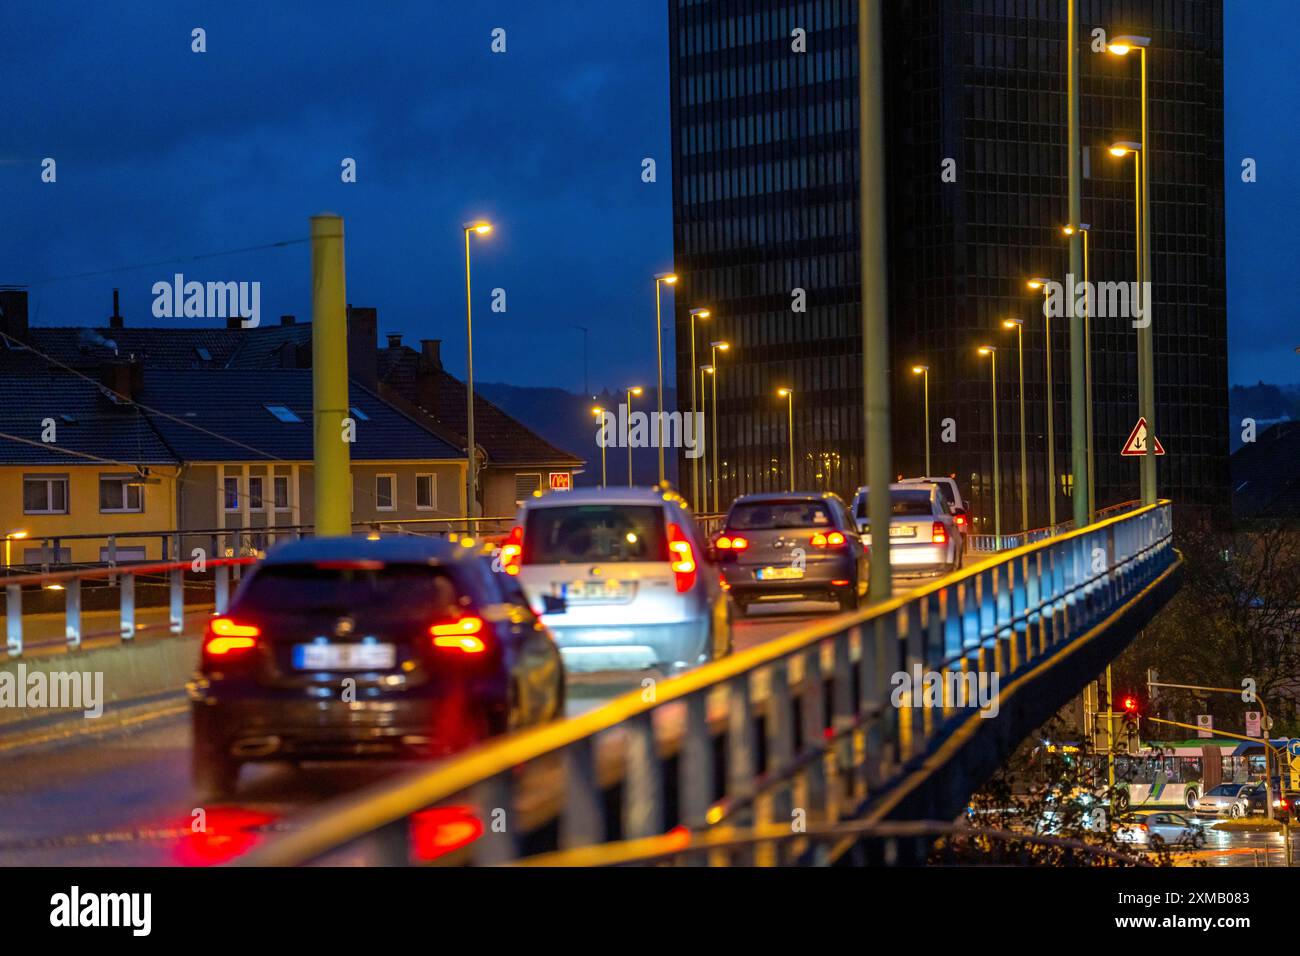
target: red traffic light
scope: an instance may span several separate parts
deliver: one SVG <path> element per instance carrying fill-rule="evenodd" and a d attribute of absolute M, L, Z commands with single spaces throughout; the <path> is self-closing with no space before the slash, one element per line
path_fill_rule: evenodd
<path fill-rule="evenodd" d="M 1136 698 L 1132 696 L 1127 696 L 1123 698 L 1122 705 L 1124 712 L 1131 714 L 1136 714 L 1138 707 L 1138 702 Z"/>

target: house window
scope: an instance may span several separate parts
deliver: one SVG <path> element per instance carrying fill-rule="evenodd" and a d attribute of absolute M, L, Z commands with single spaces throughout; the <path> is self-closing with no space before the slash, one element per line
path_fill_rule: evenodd
<path fill-rule="evenodd" d="M 263 406 L 278 420 L 287 423 L 301 423 L 301 418 L 287 407 L 281 404 L 267 404 Z"/>
<path fill-rule="evenodd" d="M 436 497 L 436 482 L 434 474 L 416 474 L 416 510 L 434 510 Z"/>
<path fill-rule="evenodd" d="M 273 479 L 274 507 L 276 511 L 286 511 L 290 510 L 289 490 L 289 476 L 277 475 Z"/>
<path fill-rule="evenodd" d="M 30 475 L 23 478 L 23 502 L 25 514 L 68 514 L 68 476 L 38 475 Z"/>
<path fill-rule="evenodd" d="M 223 487 L 223 507 L 226 512 L 234 512 L 240 510 L 239 498 L 239 480 L 237 476 L 228 476 L 224 478 Z"/>
<path fill-rule="evenodd" d="M 134 476 L 126 475 L 101 475 L 99 479 L 99 509 L 101 513 L 143 512 L 143 488 Z"/>
<path fill-rule="evenodd" d="M 146 560 L 146 548 L 142 546 L 117 546 L 114 557 L 110 557 L 110 549 L 106 547 L 100 547 L 99 557 L 100 563 L 106 563 L 113 559 L 116 563 L 141 562 Z"/>
<path fill-rule="evenodd" d="M 23 562 L 27 565 L 68 564 L 71 560 L 71 553 L 70 548 L 63 547 L 55 548 L 48 546 L 24 548 Z"/>
<path fill-rule="evenodd" d="M 541 488 L 541 474 L 517 474 L 515 478 L 516 486 L 516 505 L 521 504 Z"/>
<path fill-rule="evenodd" d="M 248 485 L 249 507 L 250 511 L 260 511 L 264 510 L 263 492 L 263 478 L 260 476 L 250 476 L 248 480 Z"/>
<path fill-rule="evenodd" d="M 391 474 L 376 475 L 375 498 L 375 506 L 378 511 L 395 511 L 395 496 L 396 476 Z"/>

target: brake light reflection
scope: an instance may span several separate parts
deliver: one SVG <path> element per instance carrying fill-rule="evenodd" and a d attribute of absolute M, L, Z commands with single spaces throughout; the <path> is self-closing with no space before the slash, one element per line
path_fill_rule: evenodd
<path fill-rule="evenodd" d="M 427 862 L 469 845 L 479 838 L 484 831 L 483 826 L 470 807 L 440 807 L 423 810 L 411 815 L 409 830 L 411 855 L 414 862 Z"/>

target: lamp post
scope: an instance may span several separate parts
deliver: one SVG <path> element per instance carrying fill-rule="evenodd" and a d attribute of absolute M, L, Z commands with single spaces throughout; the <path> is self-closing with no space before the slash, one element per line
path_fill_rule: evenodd
<path fill-rule="evenodd" d="M 706 308 L 695 308 L 690 310 L 690 347 L 691 361 L 690 368 L 695 369 L 697 363 L 696 350 L 695 319 L 706 320 L 711 316 L 711 311 Z M 700 476 L 699 458 L 691 459 L 692 475 L 692 498 L 696 509 L 699 510 L 704 504 L 704 497 L 699 490 Z M 697 397 L 696 375 L 692 373 L 691 378 L 691 395 L 692 427 L 694 429 L 699 401 Z M 700 436 L 696 436 L 697 444 Z M 707 459 L 705 466 L 707 470 Z"/>
<path fill-rule="evenodd" d="M 1028 280 L 1027 285 L 1029 289 L 1043 292 L 1044 297 L 1043 310 L 1045 321 L 1046 382 L 1047 396 L 1047 435 L 1049 467 L 1048 471 L 1049 483 L 1049 525 L 1054 527 L 1056 523 L 1056 473 L 1054 421 L 1055 413 L 1055 399 L 1053 379 L 1051 320 L 1048 298 L 1050 294 L 1049 279 L 1041 277 L 1035 277 Z"/>
<path fill-rule="evenodd" d="M 1141 460 L 1141 477 L 1143 504 L 1154 504 L 1157 496 L 1157 483 L 1155 449 L 1154 365 L 1153 348 L 1153 302 L 1146 292 L 1152 280 L 1151 257 L 1151 220 L 1149 154 L 1152 142 L 1149 129 L 1148 65 L 1147 60 L 1150 37 L 1126 35 L 1115 37 L 1108 45 L 1109 52 L 1118 56 L 1126 56 L 1133 50 L 1139 51 L 1140 67 L 1141 129 L 1140 140 L 1143 147 L 1140 152 L 1141 258 L 1141 279 L 1139 283 L 1143 307 L 1143 324 L 1138 330 L 1139 401 L 1141 415 L 1146 420 L 1147 434 L 1145 453 Z"/>
<path fill-rule="evenodd" d="M 923 404 L 925 463 L 925 473 L 927 477 L 932 475 L 931 466 L 929 420 L 928 387 L 928 377 L 930 369 L 929 365 L 914 365 L 912 369 L 913 374 L 923 375 Z"/>
<path fill-rule="evenodd" d="M 632 397 L 642 395 L 644 389 L 640 385 L 626 388 L 626 405 L 628 426 L 630 431 L 630 423 L 632 411 Z M 633 487 L 633 465 L 632 448 L 630 440 L 627 441 L 628 461 L 628 488 Z"/>
<path fill-rule="evenodd" d="M 658 464 L 658 480 L 662 484 L 666 479 L 663 424 L 664 414 L 664 396 L 663 355 L 661 309 L 661 297 L 660 290 L 662 284 L 673 285 L 679 280 L 675 273 L 666 272 L 655 274 L 656 335 L 658 366 L 658 405 L 657 428 Z"/>
<path fill-rule="evenodd" d="M 1019 373 L 1020 460 L 1021 530 L 1029 531 L 1028 501 L 1027 448 L 1025 404 L 1023 336 L 1023 320 L 1012 318 L 1003 321 L 1004 328 L 1016 330 Z"/>
<path fill-rule="evenodd" d="M 4 565 L 7 572 L 12 566 L 11 557 L 11 542 L 14 540 L 20 540 L 25 539 L 28 535 L 28 531 L 24 530 L 15 530 L 4 535 L 5 545 Z"/>
<path fill-rule="evenodd" d="M 1109 149 L 1110 154 L 1118 158 L 1134 157 L 1135 237 L 1135 265 L 1137 294 L 1140 298 L 1147 278 L 1145 254 L 1146 246 L 1146 210 L 1144 206 L 1145 186 L 1142 173 L 1142 156 L 1145 151 L 1142 143 L 1131 141 L 1116 141 Z M 1145 418 L 1146 411 L 1144 398 L 1150 371 L 1144 357 L 1142 329 L 1138 331 L 1137 347 L 1138 400 L 1139 416 Z M 1146 504 L 1146 456 L 1144 455 L 1140 467 L 1141 497 Z M 1154 428 L 1150 419 L 1146 419 L 1146 434 L 1144 440 L 1153 450 L 1154 444 Z"/>
<path fill-rule="evenodd" d="M 604 439 L 604 415 L 606 411 L 603 407 L 597 406 L 592 409 L 593 414 L 600 423 L 601 429 L 599 442 L 601 449 L 602 473 L 602 480 L 601 485 L 602 489 L 607 487 L 606 452 L 606 443 Z"/>
<path fill-rule="evenodd" d="M 1091 357 L 1090 319 L 1092 303 L 1092 294 L 1089 282 L 1089 239 L 1090 225 L 1086 223 L 1064 225 L 1062 231 L 1065 236 L 1081 235 L 1082 245 L 1083 282 L 1085 291 L 1085 303 L 1083 320 L 1086 442 L 1087 476 L 1086 508 L 1089 524 L 1095 520 L 1095 472 L 1092 371 Z"/>
<path fill-rule="evenodd" d="M 465 254 L 467 341 L 467 478 L 466 519 L 475 517 L 477 501 L 477 464 L 475 434 L 475 403 L 473 381 L 472 310 L 470 255 L 470 234 L 485 235 L 492 231 L 492 225 L 484 220 L 463 223 Z"/>
<path fill-rule="evenodd" d="M 714 365 L 706 364 L 698 366 L 699 385 L 702 402 L 708 391 L 705 386 L 704 379 L 706 375 L 715 376 L 714 401 L 710 409 L 716 423 L 716 369 Z M 703 498 L 707 506 L 708 465 L 707 460 L 703 469 L 704 480 L 706 487 L 706 493 Z M 713 495 L 716 499 L 716 488 L 717 478 L 716 469 L 713 480 Z"/>
<path fill-rule="evenodd" d="M 717 391 L 717 359 L 719 350 L 723 352 L 730 350 L 730 343 L 723 341 L 715 341 L 711 343 L 712 393 L 711 399 L 712 421 L 712 434 L 711 438 L 713 464 L 712 509 L 715 514 L 719 512 L 719 475 L 717 429 L 718 406 Z"/>
<path fill-rule="evenodd" d="M 789 469 L 789 490 L 793 492 L 795 488 L 795 464 L 793 434 L 793 389 L 786 387 L 777 389 L 777 396 L 787 398 L 788 414 Z"/>
<path fill-rule="evenodd" d="M 991 346 L 982 346 L 978 348 L 979 355 L 990 355 L 992 364 L 992 392 L 993 470 L 994 527 L 995 548 L 1001 549 L 1000 537 L 1001 532 L 1000 519 L 1000 478 L 998 440 L 997 403 L 996 349 Z"/>

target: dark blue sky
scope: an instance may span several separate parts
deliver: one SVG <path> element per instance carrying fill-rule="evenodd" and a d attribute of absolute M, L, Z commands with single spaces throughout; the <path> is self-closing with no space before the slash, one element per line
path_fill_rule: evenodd
<path fill-rule="evenodd" d="M 491 238 L 475 243 L 476 375 L 482 380 L 582 388 L 581 324 L 589 327 L 593 388 L 651 380 L 654 374 L 652 273 L 672 265 L 665 3 L 661 0 L 566 0 L 560 4 L 499 0 L 383 4 L 400 12 L 378 17 L 376 5 L 320 0 L 313 3 L 160 4 L 144 16 L 131 5 L 42 4 L 0 11 L 6 54 L 0 62 L 0 283 L 32 283 L 32 319 L 39 324 L 103 324 L 117 284 L 129 324 L 153 324 L 151 285 L 181 270 L 190 280 L 260 280 L 264 323 L 285 312 L 310 315 L 309 254 L 307 245 L 54 281 L 44 279 L 306 237 L 310 214 L 329 209 L 346 217 L 349 301 L 378 307 L 381 331 L 442 338 L 448 367 L 459 373 L 465 365 L 460 222 L 481 215 L 499 224 Z M 1300 185 L 1290 168 L 1300 148 L 1294 64 L 1300 61 L 1300 15 L 1293 0 L 1227 0 L 1228 267 L 1232 381 L 1300 382 L 1300 323 L 1291 289 Z M 492 287 L 507 289 L 508 312 L 496 315 L 486 308 Z M 1259 160 L 1259 183 L 1240 183 L 1242 156 Z M 58 160 L 58 184 L 39 182 L 41 158 Z M 659 161 L 659 183 L 640 182 L 641 159 Z M 340 182 L 342 158 L 358 160 L 358 183 Z M 206 28 L 208 53 L 190 52 L 190 30 Z M 504 56 L 488 49 L 494 27 L 508 30 Z"/>

